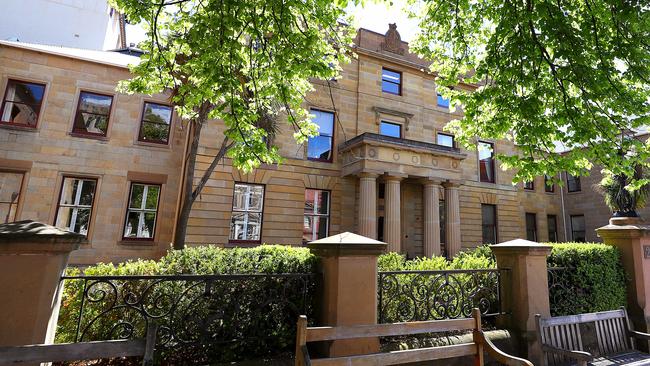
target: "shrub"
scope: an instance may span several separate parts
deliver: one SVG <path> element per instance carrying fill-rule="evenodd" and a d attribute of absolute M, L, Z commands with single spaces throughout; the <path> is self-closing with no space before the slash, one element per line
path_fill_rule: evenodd
<path fill-rule="evenodd" d="M 553 245 L 552 252 L 548 259 L 549 267 L 566 267 L 570 269 L 556 274 L 555 280 L 551 279 L 551 283 L 556 283 L 550 290 L 551 311 L 553 315 L 566 315 L 617 309 L 626 304 L 626 286 L 625 273 L 620 260 L 620 254 L 617 248 L 609 245 L 594 243 L 558 243 Z"/>
<path fill-rule="evenodd" d="M 256 277 L 237 280 L 219 280 L 210 282 L 210 286 L 195 286 L 196 282 L 144 280 L 126 281 L 113 281 L 124 298 L 116 298 L 114 288 L 108 283 L 87 284 L 81 329 L 87 329 L 83 341 L 119 338 L 123 336 L 143 336 L 146 326 L 142 311 L 155 315 L 165 314 L 159 321 L 162 339 L 171 328 L 178 338 L 191 342 L 201 336 L 204 343 L 197 346 L 180 342 L 166 344 L 161 356 L 168 360 L 178 357 L 207 363 L 235 361 L 241 359 L 262 357 L 289 351 L 294 341 L 296 312 L 305 310 L 312 319 L 314 280 L 307 282 L 307 297 L 302 292 L 302 282 L 298 279 L 279 279 L 275 277 Z M 170 251 L 158 261 L 146 260 L 129 261 L 115 265 L 102 263 L 83 269 L 83 275 L 90 276 L 209 274 L 254 274 L 315 273 L 317 259 L 305 248 L 263 245 L 255 248 L 224 249 L 216 247 L 206 246 Z M 57 342 L 72 342 L 76 340 L 77 325 L 84 288 L 84 280 L 68 280 L 64 288 L 56 338 Z M 110 304 L 114 301 L 121 305 L 128 301 L 138 303 L 136 307 L 124 306 L 114 310 Z M 81 274 L 81 270 L 71 267 L 66 274 L 73 276 Z M 176 309 L 174 318 L 169 313 L 170 309 Z M 91 297 L 100 301 L 88 301 Z"/>

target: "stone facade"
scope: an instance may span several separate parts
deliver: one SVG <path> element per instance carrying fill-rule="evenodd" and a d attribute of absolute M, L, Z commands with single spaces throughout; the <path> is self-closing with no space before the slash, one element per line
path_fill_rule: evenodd
<path fill-rule="evenodd" d="M 216 169 L 193 208 L 187 233 L 188 245 L 210 244 L 228 246 L 268 243 L 302 245 L 305 218 L 305 189 L 329 191 L 327 235 L 348 231 L 387 241 L 390 249 L 415 256 L 457 252 L 483 243 L 483 204 L 496 209 L 496 241 L 501 242 L 527 236 L 525 213 L 535 213 L 537 241 L 548 241 L 548 215 L 555 215 L 558 242 L 571 238 L 571 228 L 565 229 L 571 214 L 585 213 L 588 239 L 595 239 L 592 229 L 605 224 L 609 214 L 583 177 L 583 193 L 569 193 L 558 188 L 547 193 L 541 176 L 534 183 L 534 191 L 511 183 L 513 173 L 500 170 L 496 161 L 493 183 L 480 182 L 479 152 L 440 145 L 437 135 L 449 121 L 462 115 L 460 110 L 453 113 L 438 101 L 434 75 L 425 71 L 428 65 L 410 52 L 393 29 L 384 35 L 361 29 L 356 40 L 356 57 L 344 69 L 338 81 L 314 81 L 314 90 L 305 99 L 305 108 L 334 113 L 331 161 L 308 159 L 308 146 L 296 146 L 288 125 L 283 124 L 275 142 L 286 161 L 277 166 L 263 166 L 248 175 L 235 170 L 227 159 Z M 140 257 L 153 258 L 161 255 L 171 244 L 178 207 L 186 138 L 181 121 L 173 117 L 168 145 L 139 142 L 138 135 L 145 101 L 166 104 L 167 96 L 122 95 L 114 91 L 118 81 L 130 77 L 126 66 L 6 42 L 0 43 L 0 95 L 5 95 L 9 79 L 45 84 L 44 100 L 36 128 L 23 128 L 0 123 L 0 172 L 18 172 L 24 175 L 12 219 L 31 219 L 54 224 L 64 175 L 97 179 L 97 186 L 88 233 L 89 242 L 73 255 L 70 262 L 81 264 Z M 161 189 L 153 240 L 123 240 L 130 186 L 132 182 L 159 184 Z M 70 133 L 81 90 L 114 96 L 107 136 L 98 140 L 77 136 Z M 261 228 L 250 222 L 246 230 L 260 230 L 259 240 L 243 241 L 230 239 L 235 183 L 262 184 Z M 217 152 L 223 126 L 214 120 L 203 131 L 196 172 L 199 177 Z M 382 91 L 382 68 L 401 73 L 400 95 Z M 380 135 L 381 120 L 400 125 L 401 139 Z M 507 141 L 491 141 L 497 153 L 515 154 L 517 148 Z"/>

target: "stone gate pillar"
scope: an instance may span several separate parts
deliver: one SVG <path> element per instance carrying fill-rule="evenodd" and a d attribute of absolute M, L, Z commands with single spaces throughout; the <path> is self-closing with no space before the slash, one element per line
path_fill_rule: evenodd
<path fill-rule="evenodd" d="M 610 218 L 610 224 L 596 230 L 598 236 L 602 238 L 604 243 L 617 247 L 621 256 L 621 261 L 627 276 L 627 303 L 626 307 L 629 317 L 636 331 L 646 332 L 650 331 L 650 226 L 643 224 L 640 218 Z M 648 346 L 647 342 L 637 342 L 638 344 L 645 343 L 644 347 Z"/>
<path fill-rule="evenodd" d="M 308 243 L 308 248 L 319 257 L 321 269 L 323 276 L 320 316 L 320 325 L 329 326 L 376 324 L 377 320 L 377 301 L 378 288 L 377 257 L 386 251 L 387 244 L 382 242 L 351 233 L 347 232 Z M 370 338 L 335 341 L 330 343 L 325 351 L 329 357 L 359 354 L 375 353 L 379 351 L 379 338 Z"/>
<path fill-rule="evenodd" d="M 520 356 L 528 359 L 536 365 L 543 365 L 543 357 L 540 344 L 536 335 L 536 328 L 535 315 L 540 314 L 544 317 L 550 316 L 547 264 L 546 260 L 551 251 L 551 246 L 520 239 L 490 246 L 497 260 L 497 266 L 501 271 L 501 282 L 500 290 L 502 311 L 507 313 L 498 318 L 498 327 L 508 329 L 515 337 L 519 344 Z"/>
<path fill-rule="evenodd" d="M 0 345 L 7 346 L 49 343 L 53 342 L 58 315 L 59 297 L 62 284 L 60 278 L 66 268 L 70 252 L 77 249 L 87 239 L 82 235 L 66 231 L 44 224 L 31 221 L 18 222 L 0 225 L 0 298 Z"/>

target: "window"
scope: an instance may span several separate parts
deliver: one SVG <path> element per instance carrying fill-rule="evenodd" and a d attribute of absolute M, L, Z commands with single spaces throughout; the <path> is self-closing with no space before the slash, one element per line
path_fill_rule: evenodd
<path fill-rule="evenodd" d="M 524 182 L 523 187 L 524 189 L 529 190 L 534 190 L 534 181 L 529 181 L 531 182 Z"/>
<path fill-rule="evenodd" d="M 144 102 L 143 112 L 138 139 L 141 141 L 164 144 L 168 144 L 171 121 L 173 113 L 173 107 L 149 102 Z"/>
<path fill-rule="evenodd" d="M 330 201 L 330 192 L 325 190 L 305 189 L 305 196 L 304 217 L 303 234 L 303 241 L 306 242 L 328 237 Z"/>
<path fill-rule="evenodd" d="M 133 238 L 138 239 L 154 239 L 155 229 L 160 192 L 160 185 L 133 183 L 131 185 L 129 200 L 123 237 L 129 239 Z"/>
<path fill-rule="evenodd" d="M 87 92 L 81 92 L 79 98 L 78 104 L 73 127 L 73 133 L 94 136 L 106 136 L 108 128 L 109 120 L 113 97 L 111 96 Z"/>
<path fill-rule="evenodd" d="M 334 113 L 313 109 L 310 112 L 315 115 L 313 122 L 319 126 L 319 135 L 308 139 L 307 155 L 309 160 L 328 161 L 332 161 L 332 156 L 334 121 Z"/>
<path fill-rule="evenodd" d="M 380 216 L 378 217 L 377 218 L 377 240 L 379 241 L 383 241 L 384 239 L 384 216 Z"/>
<path fill-rule="evenodd" d="M 482 238 L 484 244 L 497 244 L 497 224 L 496 209 L 496 205 L 486 204 L 481 204 L 482 218 Z"/>
<path fill-rule="evenodd" d="M 401 132 L 401 125 L 396 123 L 393 123 L 385 121 L 381 121 L 380 124 L 380 128 L 379 132 L 381 135 L 393 137 L 400 138 L 402 137 Z"/>
<path fill-rule="evenodd" d="M 487 142 L 479 142 L 478 146 L 479 168 L 480 182 L 495 183 L 494 158 L 494 144 Z"/>
<path fill-rule="evenodd" d="M 231 223 L 230 228 L 230 241 L 260 241 L 261 237 L 261 232 L 264 192 L 264 186 L 241 183 L 235 183 L 234 192 Z"/>
<path fill-rule="evenodd" d="M 537 241 L 537 231 L 536 214 L 534 213 L 526 213 L 525 215 L 526 227 L 526 234 L 527 240 L 532 241 Z"/>
<path fill-rule="evenodd" d="M 20 197 L 21 190 L 24 178 L 24 173 L 20 172 L 8 172 L 0 171 L 0 222 L 5 223 L 14 222 L 16 219 L 16 212 Z"/>
<path fill-rule="evenodd" d="M 42 104 L 45 89 L 45 85 L 41 84 L 17 81 L 9 79 L 2 105 L 0 109 L 0 121 L 3 123 L 35 128 L 37 124 Z"/>
<path fill-rule="evenodd" d="M 584 215 L 571 215 L 570 218 L 572 234 L 572 240 L 575 242 L 586 242 L 585 231 L 585 224 Z"/>
<path fill-rule="evenodd" d="M 550 176 L 546 175 L 544 177 L 545 188 L 545 192 L 549 193 L 553 193 L 554 191 L 554 185 Z"/>
<path fill-rule="evenodd" d="M 90 224 L 97 181 L 97 179 L 72 177 L 64 177 L 60 193 L 55 223 L 55 226 L 84 235 L 87 235 Z"/>
<path fill-rule="evenodd" d="M 448 108 L 449 108 L 450 102 L 450 100 L 446 98 L 445 98 L 440 94 L 438 92 L 437 97 L 437 105 L 441 107 Z"/>
<path fill-rule="evenodd" d="M 547 215 L 547 216 L 548 238 L 549 242 L 556 242 L 558 241 L 557 228 L 557 220 L 556 215 Z"/>
<path fill-rule="evenodd" d="M 382 70 L 382 91 L 385 92 L 398 95 L 401 95 L 401 76 L 402 76 L 401 72 L 394 71 L 384 68 Z"/>
<path fill-rule="evenodd" d="M 568 192 L 577 192 L 581 191 L 581 186 L 580 177 L 578 176 L 574 176 L 566 172 L 567 176 L 567 186 Z"/>
<path fill-rule="evenodd" d="M 438 133 L 437 136 L 437 144 L 440 145 L 444 146 L 451 147 L 453 148 L 455 144 L 454 137 L 455 136 L 443 133 Z"/>

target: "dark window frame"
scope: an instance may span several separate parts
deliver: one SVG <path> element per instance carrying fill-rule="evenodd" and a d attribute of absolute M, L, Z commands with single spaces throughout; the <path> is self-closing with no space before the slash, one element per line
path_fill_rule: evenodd
<path fill-rule="evenodd" d="M 402 90 L 403 72 L 399 71 L 385 67 L 382 67 L 382 72 L 381 76 L 382 86 L 381 88 L 382 92 L 401 96 L 402 94 Z M 399 81 L 397 84 L 396 82 L 384 79 L 384 70 L 399 74 Z M 389 83 L 395 85 L 397 85 L 398 89 L 397 93 L 392 92 L 384 89 L 383 84 L 384 86 L 384 82 Z"/>
<path fill-rule="evenodd" d="M 552 214 L 548 214 L 547 217 L 547 224 L 548 238 L 549 242 L 558 242 L 557 218 L 557 215 Z M 555 231 L 551 231 L 551 227 L 550 222 L 554 223 L 553 227 Z M 550 234 L 553 233 L 553 235 Z M 554 238 L 551 237 L 554 236 Z"/>
<path fill-rule="evenodd" d="M 334 154 L 335 141 L 336 129 L 336 112 L 317 108 L 310 108 L 310 111 L 314 110 L 323 113 L 328 113 L 332 115 L 332 135 L 330 136 L 325 135 L 321 134 L 320 129 L 318 137 L 329 137 L 331 141 L 331 146 L 330 157 L 327 159 L 317 158 L 313 158 L 308 156 L 308 152 L 309 138 L 307 144 L 307 160 L 312 161 L 331 163 L 333 162 Z"/>
<path fill-rule="evenodd" d="M 171 138 L 171 126 L 173 122 L 174 116 L 174 109 L 173 105 L 151 101 L 145 100 L 143 103 L 138 134 L 138 141 L 140 142 L 156 144 L 165 145 L 169 145 Z M 167 124 L 167 141 L 157 140 L 147 140 L 143 138 L 143 128 L 144 122 L 148 123 L 159 124 L 163 123 L 149 121 L 145 121 L 145 113 L 147 104 L 152 104 L 171 108 L 171 111 L 169 124 Z"/>
<path fill-rule="evenodd" d="M 89 237 L 92 231 L 93 227 L 93 218 L 94 214 L 95 206 L 97 199 L 99 184 L 99 178 L 80 175 L 63 175 L 62 177 L 61 184 L 59 190 L 59 194 L 56 203 L 56 207 L 54 220 L 53 226 L 57 227 L 56 226 L 58 220 L 61 203 L 61 199 L 63 191 L 66 178 L 74 179 L 87 180 L 95 180 L 95 188 L 92 202 L 90 208 L 90 214 L 88 222 L 88 230 L 85 236 L 87 238 Z"/>
<path fill-rule="evenodd" d="M 122 228 L 122 241 L 126 242 L 129 241 L 133 241 L 154 242 L 156 237 L 156 232 L 158 228 L 158 223 L 160 204 L 162 193 L 162 184 L 158 183 L 153 183 L 142 181 L 130 181 L 129 191 L 126 204 L 126 209 L 123 227 Z M 125 236 L 126 226 L 128 221 L 128 217 L 130 209 L 131 196 L 133 191 L 133 186 L 137 184 L 138 185 L 153 186 L 157 186 L 159 189 L 157 204 L 156 209 L 156 216 L 154 222 L 154 227 L 153 234 L 151 238 L 136 237 L 129 237 Z M 146 199 L 143 193 L 143 201 Z"/>
<path fill-rule="evenodd" d="M 571 233 L 572 234 L 571 239 L 574 242 L 586 242 L 586 225 L 585 218 L 584 214 L 578 214 L 574 215 L 570 215 Z M 574 225 L 573 219 L 578 217 L 582 217 L 583 225 L 583 230 L 575 230 Z M 576 235 L 574 234 L 577 232 L 579 233 L 582 232 L 583 241 L 578 241 L 575 239 Z"/>
<path fill-rule="evenodd" d="M 525 216 L 525 217 L 526 239 L 530 241 L 537 242 L 538 240 L 537 220 L 537 216 L 536 213 L 527 212 L 526 211 Z M 533 226 L 531 229 L 529 226 L 529 218 L 532 218 L 532 222 Z M 529 234 L 532 234 L 533 239 L 531 239 Z"/>
<path fill-rule="evenodd" d="M 446 145 L 441 145 L 439 142 L 439 136 L 441 135 L 449 137 L 451 137 L 452 141 L 452 146 L 450 147 L 456 147 L 455 135 L 447 133 L 441 132 L 437 132 L 436 135 L 436 144 L 439 145 L 444 146 L 448 146 Z"/>
<path fill-rule="evenodd" d="M 314 213 L 308 214 L 304 212 L 304 207 L 303 210 L 303 221 L 305 216 L 316 217 L 327 217 L 327 230 L 326 237 L 328 236 L 330 232 L 331 220 L 331 212 L 332 194 L 331 190 L 325 189 L 309 188 L 305 188 L 305 193 L 309 190 L 325 192 L 329 193 L 328 194 L 328 204 L 327 215 Z M 321 238 L 316 238 L 318 239 L 311 239 L 313 240 L 317 240 Z M 304 243 L 304 239 L 303 237 L 303 241 Z"/>
<path fill-rule="evenodd" d="M 403 126 L 401 123 L 385 120 L 380 120 L 379 127 L 379 134 L 383 136 L 393 137 L 402 139 L 404 138 L 403 133 Z M 381 132 L 381 125 L 385 123 L 386 124 L 398 126 L 399 128 L 399 137 L 392 136 L 383 134 Z"/>
<path fill-rule="evenodd" d="M 567 172 L 566 175 L 567 185 L 567 189 L 568 193 L 580 192 L 581 190 L 581 181 L 580 176 L 574 176 Z M 572 181 L 574 185 L 573 189 L 571 183 Z"/>
<path fill-rule="evenodd" d="M 494 244 L 498 243 L 498 237 L 499 239 L 498 230 L 498 214 L 497 205 L 493 204 L 488 204 L 482 203 L 481 206 L 481 210 L 482 232 L 482 239 L 483 243 L 481 244 L 486 244 L 490 241 L 486 241 L 484 235 L 483 237 L 485 225 L 486 226 L 493 226 L 494 228 Z M 494 220 L 494 224 L 492 225 L 487 225 L 484 223 L 483 206 L 489 206 L 492 208 L 493 212 Z"/>
<path fill-rule="evenodd" d="M 80 90 L 78 96 L 77 101 L 77 105 L 73 116 L 73 120 L 72 129 L 70 133 L 72 136 L 90 138 L 100 139 L 104 139 L 108 138 L 108 134 L 111 123 L 111 118 L 113 114 L 113 109 L 115 101 L 115 97 L 114 95 L 86 90 Z M 106 133 L 103 134 L 99 133 L 95 133 L 84 131 L 76 130 L 75 125 L 78 113 L 80 113 L 80 107 L 83 93 L 107 97 L 111 97 L 111 103 L 109 107 L 109 112 L 107 116 Z M 104 115 L 100 114 L 89 112 L 84 112 L 87 113 L 103 116 Z"/>
<path fill-rule="evenodd" d="M 478 143 L 479 147 L 479 151 L 477 153 L 479 173 L 479 181 L 483 183 L 487 183 L 496 184 L 496 170 L 495 147 L 495 143 L 493 142 L 479 140 Z M 490 163 L 490 167 L 492 175 L 492 180 L 484 180 L 481 171 L 481 167 L 484 161 L 480 159 L 480 144 L 485 144 L 490 145 L 491 149 Z M 487 172 L 487 166 L 486 169 Z"/>
<path fill-rule="evenodd" d="M 231 215 L 229 224 L 228 241 L 229 246 L 236 246 L 242 244 L 245 246 L 253 246 L 260 245 L 262 242 L 263 231 L 264 215 L 266 195 L 266 184 L 258 183 L 252 183 L 240 181 L 235 181 L 233 185 L 233 197 L 230 211 Z M 235 199 L 235 188 L 237 184 L 259 186 L 263 188 L 262 204 L 262 208 L 260 212 L 260 238 L 256 240 L 250 240 L 230 239 L 231 232 L 229 231 L 231 230 L 230 226 L 232 222 L 232 215 L 235 211 L 233 210 Z M 236 211 L 239 212 L 251 212 L 249 211 Z"/>
<path fill-rule="evenodd" d="M 28 129 L 31 130 L 35 130 L 38 128 L 41 117 L 42 112 L 46 94 L 47 90 L 47 84 L 40 82 L 29 81 L 25 79 L 15 78 L 8 78 L 7 81 L 3 97 L 2 102 L 0 106 L 0 126 L 9 126 Z M 16 83 L 37 85 L 43 87 L 43 96 L 41 102 L 38 106 L 38 109 L 34 126 L 2 120 L 6 106 L 7 101 L 7 97 L 10 85 L 12 82 Z M 30 103 L 17 102 L 20 104 L 24 104 L 31 105 Z M 16 103 L 15 101 L 11 101 L 9 102 Z"/>

